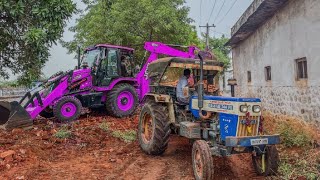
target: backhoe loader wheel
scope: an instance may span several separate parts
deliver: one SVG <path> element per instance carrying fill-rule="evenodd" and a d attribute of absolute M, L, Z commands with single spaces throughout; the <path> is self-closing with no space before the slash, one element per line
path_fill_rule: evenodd
<path fill-rule="evenodd" d="M 135 88 L 129 84 L 118 84 L 107 94 L 106 107 L 107 112 L 111 115 L 115 117 L 124 117 L 133 114 L 137 106 L 138 102 L 138 98 L 137 93 Z"/>
<path fill-rule="evenodd" d="M 69 122 L 78 119 L 81 113 L 82 105 L 80 101 L 76 98 L 71 96 L 64 96 L 66 97 L 62 97 L 55 105 L 53 109 L 54 116 L 60 121 L 63 123 L 65 122 Z"/>
<path fill-rule="evenodd" d="M 170 134 L 171 134 L 170 123 L 168 116 L 168 111 L 166 106 L 158 104 L 154 102 L 147 102 L 142 108 L 139 119 L 138 131 L 138 135 L 139 143 L 141 148 L 146 154 L 157 155 L 164 153 L 167 148 Z"/>
<path fill-rule="evenodd" d="M 48 107 L 46 108 L 45 109 L 41 111 L 39 115 L 42 117 L 46 118 L 50 118 L 54 117 L 53 110 L 53 109 Z"/>
<path fill-rule="evenodd" d="M 278 169 L 279 158 L 278 149 L 277 151 L 276 146 L 273 145 L 271 146 L 266 146 L 265 153 L 258 153 L 260 152 L 253 153 L 252 157 L 253 165 L 255 169 L 257 174 L 261 176 L 265 176 L 272 175 L 276 174 Z"/>
<path fill-rule="evenodd" d="M 211 153 L 210 148 L 206 141 L 202 140 L 197 140 L 193 143 L 192 154 L 192 160 L 194 175 L 196 180 L 209 180 L 213 179 L 214 169 L 212 157 Z"/>

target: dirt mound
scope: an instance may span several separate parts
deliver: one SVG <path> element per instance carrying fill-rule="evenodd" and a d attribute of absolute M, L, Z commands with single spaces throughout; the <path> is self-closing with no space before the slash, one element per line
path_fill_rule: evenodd
<path fill-rule="evenodd" d="M 274 114 L 270 112 L 263 112 L 265 130 L 266 128 L 271 133 L 276 132 L 277 125 L 284 123 L 290 124 L 294 129 L 303 129 L 303 131 L 307 132 L 311 137 L 316 139 L 320 139 L 320 135 L 319 130 L 316 125 L 308 123 L 298 118 L 286 115 L 276 114 Z"/>

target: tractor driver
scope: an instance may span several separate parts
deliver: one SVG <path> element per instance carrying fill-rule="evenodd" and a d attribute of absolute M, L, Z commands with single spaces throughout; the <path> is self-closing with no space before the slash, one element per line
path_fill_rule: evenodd
<path fill-rule="evenodd" d="M 129 76 L 128 69 L 127 65 L 128 67 L 127 57 L 123 55 L 121 57 L 121 72 L 122 76 L 126 77 Z"/>
<path fill-rule="evenodd" d="M 176 89 L 177 100 L 182 103 L 188 104 L 189 102 L 189 97 L 190 99 L 189 92 L 188 93 L 184 93 L 184 88 L 187 87 L 192 87 L 193 85 L 189 83 L 188 84 L 188 80 L 190 77 L 191 72 L 190 69 L 185 69 L 183 73 L 183 76 L 179 79 Z"/>

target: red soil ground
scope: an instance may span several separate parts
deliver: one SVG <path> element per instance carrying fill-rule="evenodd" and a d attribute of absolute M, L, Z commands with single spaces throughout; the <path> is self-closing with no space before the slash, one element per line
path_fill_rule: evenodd
<path fill-rule="evenodd" d="M 191 157 L 191 145 L 187 139 L 173 135 L 171 137 L 169 147 L 162 156 L 152 156 L 146 155 L 140 150 L 137 140 L 131 143 L 127 143 L 117 138 L 113 137 L 111 133 L 103 131 L 99 126 L 102 122 L 107 121 L 110 125 L 110 131 L 117 130 L 136 130 L 138 121 L 137 115 L 123 119 L 118 119 L 103 115 L 89 116 L 83 114 L 79 121 L 75 122 L 71 127 L 72 137 L 64 140 L 57 139 L 52 135 L 60 128 L 47 119 L 40 119 L 36 121 L 33 129 L 29 130 L 22 130 L 17 129 L 10 132 L 0 131 L 0 153 L 12 150 L 15 152 L 12 158 L 0 159 L 0 179 L 78 179 L 194 179 L 193 175 Z M 215 158 L 215 179 L 264 179 L 260 177 L 257 177 L 252 167 L 250 155 L 239 155 L 226 158 Z"/>

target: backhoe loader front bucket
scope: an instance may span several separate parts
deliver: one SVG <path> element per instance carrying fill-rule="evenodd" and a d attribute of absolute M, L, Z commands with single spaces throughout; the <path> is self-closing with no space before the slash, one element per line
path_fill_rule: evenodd
<path fill-rule="evenodd" d="M 33 124 L 33 120 L 31 118 L 29 114 L 17 101 L 9 102 L 4 101 L 0 101 L 0 129 L 10 130 L 16 128 L 21 128 L 26 129 L 31 128 Z"/>

